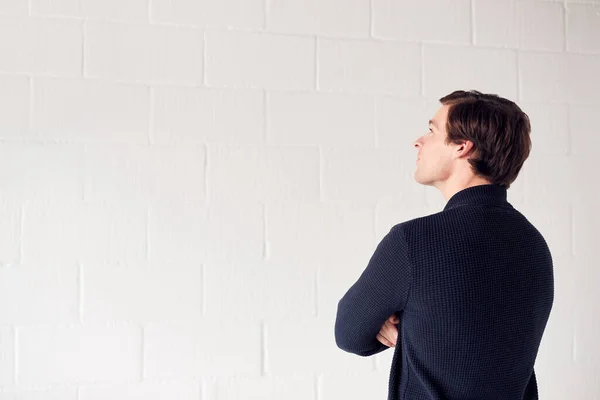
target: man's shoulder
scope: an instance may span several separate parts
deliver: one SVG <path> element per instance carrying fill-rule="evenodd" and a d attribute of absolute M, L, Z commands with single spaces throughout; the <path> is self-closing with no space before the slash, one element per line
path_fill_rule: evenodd
<path fill-rule="evenodd" d="M 395 224 L 391 229 L 398 229 L 402 230 L 406 233 L 412 230 L 417 229 L 421 229 L 436 225 L 443 221 L 447 216 L 448 218 L 447 212 L 442 211 L 414 218 Z"/>

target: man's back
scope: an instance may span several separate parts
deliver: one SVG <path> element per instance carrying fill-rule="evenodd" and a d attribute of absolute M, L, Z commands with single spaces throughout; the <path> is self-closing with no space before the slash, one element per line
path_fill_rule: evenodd
<path fill-rule="evenodd" d="M 533 367 L 541 339 L 553 303 L 553 268 L 551 254 L 543 237 L 527 219 L 507 202 L 502 202 L 503 188 L 491 186 L 470 188 L 457 196 L 442 212 L 401 224 L 413 264 L 413 282 L 406 306 L 402 312 L 397 353 L 394 358 L 394 374 L 405 371 L 397 386 L 400 394 L 409 399 L 537 399 L 537 388 Z M 482 197 L 469 199 L 469 194 Z"/>
<path fill-rule="evenodd" d="M 388 348 L 373 339 L 383 320 L 396 309 L 400 319 L 398 337 L 390 373 L 389 400 L 419 400 L 423 399 L 450 400 L 524 400 L 537 399 L 537 385 L 533 366 L 553 302 L 554 292 L 552 257 L 545 240 L 532 224 L 506 201 L 506 189 L 498 185 L 481 185 L 471 187 L 456 193 L 441 212 L 395 225 L 381 242 L 360 278 L 339 302 L 336 324 L 336 339 L 340 348 L 365 356 L 374 354 Z"/>

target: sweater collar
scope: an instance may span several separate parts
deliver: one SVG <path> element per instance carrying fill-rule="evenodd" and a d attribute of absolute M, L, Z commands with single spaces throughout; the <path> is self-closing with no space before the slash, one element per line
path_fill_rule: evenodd
<path fill-rule="evenodd" d="M 484 184 L 469 187 L 456 192 L 448 201 L 444 209 L 444 211 L 461 206 L 472 204 L 495 205 L 510 205 L 507 201 L 507 190 L 505 187 L 498 184 Z"/>

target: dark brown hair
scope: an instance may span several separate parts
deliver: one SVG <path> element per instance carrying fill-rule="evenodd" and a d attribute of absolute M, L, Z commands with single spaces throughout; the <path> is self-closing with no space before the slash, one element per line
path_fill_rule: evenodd
<path fill-rule="evenodd" d="M 447 133 L 446 144 L 459 144 L 467 140 L 472 142 L 474 149 L 468 160 L 474 173 L 508 189 L 516 178 L 531 150 L 531 142 L 530 133 L 531 129 L 529 117 L 513 102 L 494 94 L 484 94 L 475 90 L 467 91 L 458 90 L 451 93 L 438 100 L 443 104 L 449 106 L 446 129 Z"/>

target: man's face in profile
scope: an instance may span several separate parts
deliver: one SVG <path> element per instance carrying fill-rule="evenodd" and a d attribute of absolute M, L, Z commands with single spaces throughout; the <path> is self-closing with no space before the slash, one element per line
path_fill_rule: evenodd
<path fill-rule="evenodd" d="M 444 143 L 447 135 L 446 126 L 449 106 L 444 105 L 438 109 L 434 116 L 430 119 L 427 133 L 417 139 L 414 144 L 418 151 L 416 166 L 414 177 L 417 182 L 424 185 L 435 186 L 436 182 L 446 180 L 449 174 L 452 159 L 451 155 L 452 147 Z"/>

